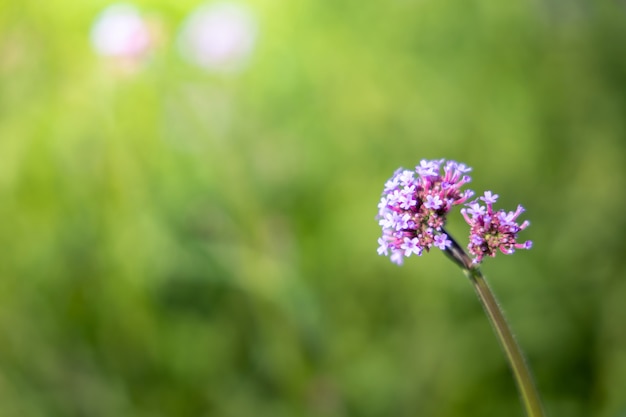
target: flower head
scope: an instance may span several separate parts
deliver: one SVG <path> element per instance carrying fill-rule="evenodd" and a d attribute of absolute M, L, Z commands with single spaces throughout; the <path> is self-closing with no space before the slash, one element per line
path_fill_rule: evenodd
<path fill-rule="evenodd" d="M 516 219 L 525 210 L 520 204 L 515 212 L 506 212 L 502 209 L 494 213 L 493 206 L 499 196 L 488 191 L 478 199 L 484 201 L 485 207 L 477 201 L 466 204 L 467 208 L 461 210 L 462 215 L 471 228 L 468 249 L 470 254 L 474 256 L 473 262 L 476 264 L 481 262 L 484 256 L 495 256 L 498 249 L 505 254 L 512 254 L 517 249 L 528 249 L 532 248 L 532 242 L 517 243 L 517 236 L 518 232 L 525 229 L 530 223 L 526 220 L 521 224 L 517 223 Z"/>
<path fill-rule="evenodd" d="M 413 254 L 420 255 L 434 246 L 444 250 L 452 244 L 442 229 L 446 220 L 446 216 L 453 206 L 462 204 L 474 194 L 469 190 L 462 191 L 461 187 L 470 181 L 470 177 L 466 174 L 472 169 L 463 164 L 441 159 L 439 160 L 422 160 L 415 170 L 398 169 L 386 183 L 378 206 L 379 210 L 377 218 L 382 229 L 382 236 L 378 241 L 379 245 L 378 254 L 389 256 L 393 263 L 402 264 L 404 258 Z"/>
<path fill-rule="evenodd" d="M 180 33 L 178 41 L 180 51 L 186 60 L 207 70 L 225 73 L 238 72 L 244 68 L 253 51 L 257 36 L 257 21 L 251 10 L 243 4 L 227 1 L 202 5 L 187 18 Z"/>
<path fill-rule="evenodd" d="M 99 55 L 115 61 L 121 66 L 126 66 L 133 69 L 145 60 L 155 45 L 156 35 L 150 21 L 144 18 L 140 11 L 130 4 L 118 3 L 109 6 L 98 15 L 91 29 L 91 42 L 94 49 Z"/>

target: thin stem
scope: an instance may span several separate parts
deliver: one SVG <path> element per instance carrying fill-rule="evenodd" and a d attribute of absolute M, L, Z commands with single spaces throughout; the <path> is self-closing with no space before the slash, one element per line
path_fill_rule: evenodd
<path fill-rule="evenodd" d="M 528 366 L 524 358 L 520 347 L 513 335 L 511 330 L 494 295 L 481 272 L 462 249 L 446 231 L 446 233 L 453 244 L 444 253 L 460 266 L 470 280 L 489 319 L 500 343 L 504 350 L 510 365 L 528 417 L 544 417 L 542 406 Z"/>
<path fill-rule="evenodd" d="M 504 350 L 510 364 L 528 416 L 531 417 L 543 417 L 544 415 L 538 393 L 535 386 L 528 366 L 524 358 L 520 347 L 513 335 L 497 302 L 493 293 L 479 269 L 475 268 L 470 270 L 465 269 L 464 271 L 472 283 L 477 294 Z"/>

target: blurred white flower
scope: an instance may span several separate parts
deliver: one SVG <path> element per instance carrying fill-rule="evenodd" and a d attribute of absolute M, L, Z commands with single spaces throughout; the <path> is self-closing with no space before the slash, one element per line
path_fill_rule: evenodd
<path fill-rule="evenodd" d="M 257 22 L 251 11 L 246 7 L 240 4 L 228 2 L 221 2 L 201 6 L 189 16 L 183 24 L 178 40 L 178 46 L 183 57 L 190 62 L 206 69 L 221 72 L 237 72 L 244 68 L 253 50 L 257 35 Z"/>
<path fill-rule="evenodd" d="M 133 5 L 120 3 L 109 6 L 98 15 L 91 29 L 91 42 L 96 52 L 102 56 L 133 61 L 138 61 L 145 57 L 152 47 L 153 39 L 149 25 Z"/>

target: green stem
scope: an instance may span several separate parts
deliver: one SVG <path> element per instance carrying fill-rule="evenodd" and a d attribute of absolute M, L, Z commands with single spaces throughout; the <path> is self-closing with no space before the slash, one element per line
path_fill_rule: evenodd
<path fill-rule="evenodd" d="M 520 347 L 513 335 L 495 298 L 484 277 L 478 268 L 463 270 L 472 283 L 477 294 L 504 350 L 513 372 L 524 406 L 529 417 L 543 417 L 544 415 L 538 393 L 534 384 L 532 378 L 529 368 L 524 358 Z"/>
<path fill-rule="evenodd" d="M 502 346 L 510 365 L 528 417 L 544 417 L 542 406 L 528 366 L 524 358 L 520 347 L 514 337 L 493 293 L 489 287 L 483 275 L 459 245 L 446 233 L 452 242 L 452 246 L 444 252 L 461 267 L 466 275 L 470 280 Z"/>

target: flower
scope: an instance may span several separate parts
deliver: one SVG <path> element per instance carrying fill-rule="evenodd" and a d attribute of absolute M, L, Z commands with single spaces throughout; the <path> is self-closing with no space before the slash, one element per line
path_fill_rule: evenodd
<path fill-rule="evenodd" d="M 532 248 L 532 242 L 517 243 L 517 236 L 518 232 L 525 229 L 530 223 L 525 220 L 521 225 L 516 222 L 518 216 L 526 210 L 519 204 L 515 212 L 506 212 L 502 209 L 494 213 L 493 206 L 499 196 L 488 191 L 476 201 L 466 204 L 467 208 L 462 209 L 461 212 L 465 220 L 471 226 L 468 248 L 470 254 L 474 256 L 473 263 L 476 264 L 481 262 L 484 256 L 494 257 L 498 249 L 505 254 L 512 254 L 517 249 L 528 249 Z M 478 200 L 482 200 L 486 206 L 481 205 Z"/>
<path fill-rule="evenodd" d="M 257 30 L 257 23 L 254 15 L 248 8 L 241 4 L 226 2 L 221 2 L 208 5 L 203 5 L 190 15 L 184 23 L 178 39 L 178 45 L 181 53 L 186 60 L 205 69 L 225 73 L 230 73 L 239 71 L 245 66 L 256 42 Z"/>
<path fill-rule="evenodd" d="M 120 3 L 109 6 L 98 15 L 91 29 L 91 42 L 96 52 L 101 56 L 133 61 L 140 60 L 145 57 L 152 47 L 154 40 L 149 25 L 136 8 L 129 4 Z"/>
<path fill-rule="evenodd" d="M 419 256 L 425 251 L 429 251 L 433 245 L 445 251 L 452 243 L 442 229 L 446 220 L 446 216 L 453 206 L 465 203 L 474 193 L 469 190 L 461 191 L 461 187 L 470 181 L 470 177 L 466 174 L 472 169 L 458 162 L 441 160 L 422 160 L 414 171 L 399 168 L 385 184 L 379 205 L 377 218 L 382 229 L 382 235 L 379 241 L 378 254 L 389 256 L 392 262 L 401 265 L 404 258 L 414 254 Z"/>

